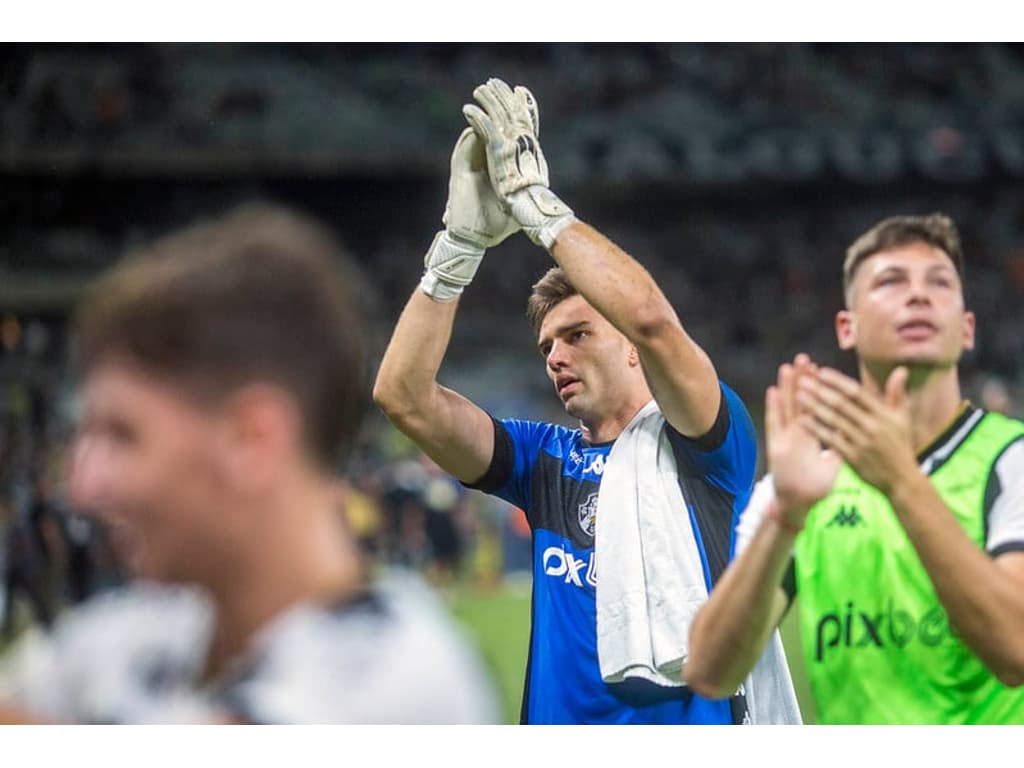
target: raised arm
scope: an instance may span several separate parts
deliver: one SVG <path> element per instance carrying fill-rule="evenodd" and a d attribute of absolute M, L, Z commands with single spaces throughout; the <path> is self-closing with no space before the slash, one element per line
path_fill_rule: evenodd
<path fill-rule="evenodd" d="M 711 428 L 718 413 L 721 395 L 716 372 L 708 356 L 686 333 L 674 309 L 646 269 L 597 230 L 577 220 L 572 211 L 549 190 L 547 164 L 537 138 L 537 105 L 530 91 L 520 86 L 513 89 L 501 80 L 491 79 L 473 92 L 483 109 L 473 104 L 463 108 L 468 121 L 486 142 L 489 169 L 493 186 L 532 241 L 548 249 L 578 292 L 636 346 L 650 388 L 667 420 L 682 434 L 698 438 Z"/>
<path fill-rule="evenodd" d="M 642 265 L 602 234 L 587 224 L 576 221 L 559 234 L 551 249 L 551 256 L 558 262 L 580 294 L 636 346 L 649 386 L 664 416 L 683 436 L 696 437 L 706 434 L 714 423 L 719 410 L 721 395 L 716 371 L 708 355 L 685 331 L 675 311 L 653 278 Z"/>
<path fill-rule="evenodd" d="M 796 402 L 796 380 L 812 366 L 806 356 L 799 356 L 795 365 L 786 364 L 780 367 L 776 386 L 770 387 L 766 395 L 766 440 L 768 465 L 774 476 L 758 485 L 740 521 L 740 554 L 729 566 L 705 603 L 695 616 L 691 626 L 689 653 L 682 672 L 685 683 L 699 694 L 713 699 L 732 695 L 753 668 L 788 605 L 788 597 L 780 585 L 791 556 L 794 540 L 811 506 L 829 492 L 839 468 L 839 458 L 830 452 L 823 452 L 809 430 L 800 424 Z M 748 546 L 743 543 L 745 531 L 754 531 Z"/>
<path fill-rule="evenodd" d="M 437 375 L 450 340 L 459 295 L 473 277 L 486 248 L 498 244 L 520 228 L 501 205 L 490 187 L 483 149 L 472 129 L 466 129 L 458 140 L 452 158 L 448 201 L 443 219 L 447 229 L 438 232 L 425 258 L 425 273 L 403 311 L 379 367 L 373 393 L 374 399 L 390 420 L 442 468 L 463 482 L 477 481 L 487 471 L 493 452 L 493 427 L 489 415 L 465 397 L 437 383 Z"/>

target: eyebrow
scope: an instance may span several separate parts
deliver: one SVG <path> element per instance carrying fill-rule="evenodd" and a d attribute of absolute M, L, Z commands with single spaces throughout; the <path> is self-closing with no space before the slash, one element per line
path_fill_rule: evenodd
<path fill-rule="evenodd" d="M 586 320 L 583 320 L 561 326 L 555 329 L 550 337 L 545 336 L 538 340 L 537 348 L 542 349 L 545 344 L 549 342 L 549 338 L 557 338 L 584 328 L 590 325 L 590 321 Z"/>
<path fill-rule="evenodd" d="M 929 265 L 925 269 L 925 273 L 930 274 L 941 272 L 952 274 L 958 274 L 956 268 L 950 264 L 940 262 Z M 877 277 L 892 272 L 906 273 L 910 271 L 910 268 L 902 264 L 891 264 L 883 266 L 872 276 Z"/>

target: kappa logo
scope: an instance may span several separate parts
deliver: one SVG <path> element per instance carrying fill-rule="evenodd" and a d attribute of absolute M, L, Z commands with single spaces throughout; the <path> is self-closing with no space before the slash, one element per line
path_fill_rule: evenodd
<path fill-rule="evenodd" d="M 839 509 L 835 515 L 825 527 L 837 526 L 842 527 L 854 527 L 865 524 L 856 507 L 843 505 Z"/>
<path fill-rule="evenodd" d="M 590 464 L 585 467 L 583 471 L 585 473 L 592 473 L 598 475 L 602 475 L 605 467 L 605 458 L 604 454 L 599 454 L 591 460 Z"/>
<path fill-rule="evenodd" d="M 598 502 L 598 492 L 590 494 L 586 500 L 579 505 L 578 510 L 578 522 L 583 532 L 588 536 L 593 536 L 595 531 L 596 518 Z"/>

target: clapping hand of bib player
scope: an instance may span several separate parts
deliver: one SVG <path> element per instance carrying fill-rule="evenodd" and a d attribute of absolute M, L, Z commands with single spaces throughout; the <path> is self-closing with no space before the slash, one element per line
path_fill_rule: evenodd
<path fill-rule="evenodd" d="M 805 423 L 823 444 L 829 446 L 865 480 L 888 496 L 901 479 L 919 473 L 912 442 L 911 422 L 907 397 L 908 369 L 900 365 L 888 375 L 883 393 L 878 394 L 863 384 L 831 368 L 822 368 L 811 375 L 802 377 L 799 384 L 798 403 L 809 413 Z"/>
<path fill-rule="evenodd" d="M 808 509 L 831 490 L 839 467 L 839 458 L 833 450 L 824 450 L 816 434 L 820 429 L 809 411 L 801 407 L 801 392 L 818 376 L 819 370 L 806 355 L 800 354 L 792 362 L 780 365 L 776 384 L 767 389 L 765 404 L 765 440 L 768 468 L 772 475 L 775 490 L 776 504 L 775 513 L 787 524 L 796 529 L 802 528 Z"/>

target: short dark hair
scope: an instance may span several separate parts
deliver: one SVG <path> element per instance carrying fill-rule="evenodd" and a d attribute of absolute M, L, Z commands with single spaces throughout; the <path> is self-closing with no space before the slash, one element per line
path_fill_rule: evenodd
<path fill-rule="evenodd" d="M 559 267 L 551 267 L 532 287 L 532 292 L 528 299 L 526 315 L 534 335 L 538 335 L 544 319 L 554 306 L 566 299 L 578 294 L 577 290 L 571 283 L 563 270 Z"/>
<path fill-rule="evenodd" d="M 850 288 L 856 270 L 870 256 L 887 249 L 918 242 L 922 242 L 939 248 L 949 256 L 962 280 L 964 275 L 964 260 L 959 233 L 953 221 L 945 215 L 938 212 L 923 216 L 895 216 L 883 220 L 856 239 L 847 250 L 843 268 L 843 292 L 848 301 Z"/>
<path fill-rule="evenodd" d="M 250 204 L 165 237 L 132 253 L 90 287 L 75 313 L 77 362 L 83 374 L 106 360 L 123 360 L 170 382 L 200 402 L 217 402 L 248 383 L 263 380 L 282 387 L 295 399 L 303 419 L 304 439 L 312 457 L 329 469 L 341 460 L 355 439 L 367 403 L 362 314 L 357 302 L 356 272 L 346 253 L 321 226 L 301 215 L 278 206 Z"/>

